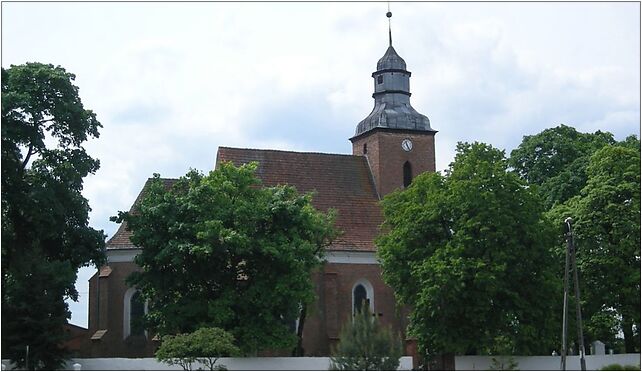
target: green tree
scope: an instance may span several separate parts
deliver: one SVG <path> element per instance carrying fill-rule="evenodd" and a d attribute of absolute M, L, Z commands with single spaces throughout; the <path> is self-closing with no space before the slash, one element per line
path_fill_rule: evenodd
<path fill-rule="evenodd" d="M 98 138 L 100 125 L 92 111 L 84 109 L 74 82 L 75 76 L 61 67 L 36 63 L 28 63 L 2 70 L 2 195 L 2 357 L 11 359 L 21 368 L 25 366 L 26 347 L 29 346 L 29 368 L 53 369 L 62 365 L 66 354 L 61 345 L 65 338 L 63 327 L 70 315 L 65 299 L 77 300 L 78 295 L 74 286 L 78 268 L 91 263 L 98 265 L 103 261 L 104 234 L 88 226 L 89 204 L 81 194 L 84 176 L 95 173 L 100 163 L 88 155 L 82 146 L 89 137 Z"/>
<path fill-rule="evenodd" d="M 613 193 L 615 182 L 629 183 L 634 181 L 611 177 L 609 183 L 604 183 L 605 176 L 596 177 L 590 170 L 601 155 L 610 158 L 609 153 L 601 153 L 603 149 L 615 146 L 640 153 L 640 141 L 634 134 L 617 143 L 609 132 L 581 133 L 570 127 L 563 125 L 543 131 L 535 136 L 525 136 L 521 145 L 511 153 L 510 163 L 532 187 L 537 187 L 550 210 L 547 214 L 559 224 L 558 237 L 560 243 L 555 252 L 558 272 L 561 281 L 565 248 L 562 224 L 563 218 L 591 212 L 594 223 L 607 224 L 612 220 L 614 209 L 608 200 L 619 197 Z M 601 340 L 615 349 L 618 342 L 617 336 L 623 324 L 620 312 L 613 306 L 618 289 L 609 290 L 604 278 L 608 278 L 612 284 L 626 290 L 625 282 L 615 277 L 629 272 L 635 255 L 631 255 L 631 249 L 624 246 L 586 249 L 587 244 L 595 246 L 603 237 L 604 229 L 587 233 L 589 226 L 580 227 L 578 231 L 578 263 L 580 273 L 585 336 L 589 340 Z M 639 348 L 639 336 L 638 332 L 622 331 L 628 339 L 625 349 Z M 619 217 L 626 220 L 636 213 L 635 209 L 620 204 Z M 624 233 L 621 227 L 621 221 L 610 232 L 612 242 L 621 238 L 628 243 L 627 235 L 617 236 L 612 234 Z M 606 159 L 602 161 L 603 174 L 610 172 L 609 168 L 618 169 L 621 165 L 604 163 Z M 629 259 L 620 261 L 623 271 L 615 266 L 615 257 L 622 257 L 628 254 Z M 586 205 L 589 189 L 593 192 L 591 208 Z M 621 160 L 629 165 L 631 158 Z M 633 320 L 633 329 L 640 329 Z M 574 315 L 569 321 L 574 323 Z M 636 187 L 639 191 L 639 180 Z M 637 217 L 639 221 L 639 206 Z M 575 326 L 571 324 L 569 330 Z"/>
<path fill-rule="evenodd" d="M 521 144 L 511 152 L 509 164 L 520 176 L 530 184 L 538 186 L 548 208 L 565 201 L 578 194 L 585 185 L 587 180 L 586 169 L 590 158 L 598 149 L 615 142 L 611 133 L 598 131 L 594 133 L 582 133 L 567 125 L 561 125 L 554 128 L 547 129 L 535 135 L 524 136 Z"/>
<path fill-rule="evenodd" d="M 345 326 L 340 335 L 340 341 L 333 353 L 331 360 L 331 370 L 385 370 L 392 371 L 398 368 L 402 352 L 402 346 L 399 338 L 394 336 L 389 328 L 382 326 L 376 316 L 370 312 L 369 306 L 362 306 L 361 310 L 357 311 L 352 320 Z"/>
<path fill-rule="evenodd" d="M 185 370 L 191 370 L 193 362 L 197 362 L 201 363 L 210 370 L 220 370 L 225 369 L 225 366 L 216 364 L 219 358 L 238 355 L 240 351 L 234 344 L 234 337 L 229 333 L 219 328 L 213 327 L 211 328 L 201 328 L 190 334 L 179 334 L 175 336 L 168 335 L 162 338 L 162 342 L 155 355 L 157 360 L 172 365 L 179 365 Z"/>
<path fill-rule="evenodd" d="M 578 267 L 581 282 L 583 313 L 589 338 L 613 343 L 619 330 L 623 332 L 626 352 L 640 351 L 640 156 L 640 141 L 630 138 L 617 145 L 604 147 L 591 156 L 587 171 L 587 183 L 580 193 L 563 204 L 552 209 L 548 214 L 558 222 L 569 216 L 573 218 Z M 563 247 L 560 243 L 559 255 L 563 255 Z"/>
<path fill-rule="evenodd" d="M 640 140 L 637 136 L 633 135 L 628 135 L 624 140 L 617 143 L 617 145 L 635 150 L 640 151 Z"/>
<path fill-rule="evenodd" d="M 293 347 L 297 338 L 288 328 L 288 321 L 298 318 L 302 305 L 310 303 L 314 297 L 311 271 L 322 262 L 323 249 L 335 236 L 333 213 L 323 214 L 311 205 L 312 195 L 301 195 L 291 186 L 262 187 L 255 173 L 256 163 L 235 167 L 229 163 L 223 163 L 206 176 L 192 170 L 167 190 L 157 175 L 148 183 L 144 196 L 133 213 L 120 212 L 118 221 L 125 221 L 132 232 L 131 241 L 143 251 L 134 260 L 143 270 L 131 276 L 131 283 L 141 289 L 144 296 L 150 300 L 149 312 L 146 316 L 147 326 L 162 335 L 191 332 L 198 328 L 216 326 L 232 333 L 245 353 L 254 353 L 266 349 L 280 349 Z"/>
<path fill-rule="evenodd" d="M 378 253 L 382 266 L 384 279 L 394 290 L 398 301 L 411 307 L 409 333 L 417 337 L 421 350 L 426 350 L 429 357 L 457 354 L 551 354 L 559 330 L 550 309 L 557 293 L 550 249 L 554 243 L 552 225 L 544 218 L 541 200 L 515 173 L 507 170 L 507 162 L 503 152 L 481 143 L 458 143 L 456 156 L 445 176 L 435 173 L 426 173 L 417 177 L 408 189 L 390 194 L 383 199 L 384 234 L 377 239 Z"/>

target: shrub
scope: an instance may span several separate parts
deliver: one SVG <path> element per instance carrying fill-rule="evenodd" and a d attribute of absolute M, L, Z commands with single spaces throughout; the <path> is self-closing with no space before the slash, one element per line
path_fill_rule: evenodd
<path fill-rule="evenodd" d="M 640 366 L 627 365 L 622 365 L 615 363 L 616 364 L 612 364 L 604 366 L 599 370 L 606 371 L 638 371 L 640 370 Z"/>
<path fill-rule="evenodd" d="M 381 326 L 377 317 L 369 311 L 368 306 L 361 306 L 365 309 L 356 313 L 351 323 L 342 330 L 339 343 L 333 353 L 331 360 L 331 370 L 397 370 L 402 352 L 402 347 L 398 337 L 394 337 L 390 329 Z"/>
<path fill-rule="evenodd" d="M 489 370 L 508 371 L 517 370 L 518 364 L 514 359 L 515 358 L 508 356 L 510 357 L 494 357 L 490 360 L 492 360 L 490 367 L 489 365 Z"/>
<path fill-rule="evenodd" d="M 237 355 L 240 351 L 234 344 L 234 337 L 229 333 L 219 328 L 201 328 L 194 332 L 189 334 L 179 334 L 175 336 L 164 336 L 161 344 L 156 353 L 156 359 L 170 365 L 179 365 L 186 371 L 191 370 L 193 362 L 199 362 L 206 366 L 209 370 L 226 370 L 225 366 L 221 365 L 216 365 L 217 360 L 222 357 Z"/>

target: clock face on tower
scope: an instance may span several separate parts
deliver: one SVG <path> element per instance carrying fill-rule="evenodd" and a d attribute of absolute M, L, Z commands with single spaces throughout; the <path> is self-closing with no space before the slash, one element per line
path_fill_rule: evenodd
<path fill-rule="evenodd" d="M 413 146 L 413 144 L 411 140 L 409 139 L 404 139 L 401 144 L 402 149 L 407 152 L 411 151 Z"/>

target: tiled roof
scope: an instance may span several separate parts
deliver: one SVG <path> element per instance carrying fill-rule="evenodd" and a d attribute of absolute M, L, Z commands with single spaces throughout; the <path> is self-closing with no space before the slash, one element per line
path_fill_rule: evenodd
<path fill-rule="evenodd" d="M 322 212 L 332 208 L 337 211 L 336 226 L 343 233 L 328 249 L 339 250 L 375 251 L 374 239 L 378 233 L 382 218 L 376 191 L 367 162 L 366 157 L 349 155 L 266 150 L 219 147 L 216 162 L 229 161 L 237 166 L 254 161 L 258 162 L 257 175 L 265 186 L 292 185 L 301 193 L 314 191 L 313 205 Z M 129 240 L 130 234 L 122 223 L 117 232 L 107 243 L 108 249 L 122 249 L 135 248 Z M 171 179 L 163 179 L 167 188 L 177 180 Z M 149 180 L 135 201 L 134 206 L 141 198 L 149 182 Z"/>
<path fill-rule="evenodd" d="M 106 249 L 132 249 L 137 248 L 130 242 L 131 232 L 126 229 L 126 223 L 122 222 L 119 227 L 115 234 L 106 242 Z M 139 203 L 147 189 L 152 179 L 148 179 L 132 205 L 129 211 L 130 213 L 135 211 L 135 206 Z M 162 178 L 161 180 L 166 188 L 169 189 L 178 179 L 174 179 Z"/>
<path fill-rule="evenodd" d="M 329 249 L 334 250 L 346 250 L 375 251 L 374 239 L 378 233 L 382 218 L 376 191 L 367 162 L 366 157 L 348 155 L 234 148 L 218 147 L 217 164 L 222 161 L 232 161 L 236 166 L 254 161 L 258 162 L 257 174 L 266 186 L 293 185 L 300 193 L 316 191 L 313 200 L 314 207 L 322 211 L 332 208 L 337 211 L 336 227 L 344 232 Z"/>

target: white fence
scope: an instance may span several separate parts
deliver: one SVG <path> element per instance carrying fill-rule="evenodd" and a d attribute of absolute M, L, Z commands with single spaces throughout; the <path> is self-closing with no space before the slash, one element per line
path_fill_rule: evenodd
<path fill-rule="evenodd" d="M 587 370 L 598 370 L 607 365 L 614 364 L 640 366 L 640 354 L 615 354 L 613 355 L 589 355 L 585 356 Z M 515 368 L 519 370 L 560 370 L 561 360 L 561 356 L 515 356 L 511 359 L 518 364 Z M 509 357 L 475 356 L 455 356 L 455 370 L 488 370 L 493 363 L 492 359 L 495 358 L 506 365 Z M 567 356 L 566 365 L 566 370 L 581 370 L 579 356 Z"/>
<path fill-rule="evenodd" d="M 297 358 L 289 357 L 272 357 L 268 358 L 221 358 L 218 363 L 226 365 L 229 370 L 328 370 L 330 365 L 330 359 L 326 357 L 301 357 Z M 73 365 L 77 363 L 81 365 L 81 370 L 181 370 L 181 366 L 170 366 L 160 363 L 153 358 L 81 358 L 71 360 L 67 363 L 66 370 L 74 370 Z M 585 356 L 587 370 L 597 370 L 609 364 L 632 365 L 636 366 L 640 365 L 640 354 L 616 354 L 612 355 L 589 355 Z M 516 370 L 559 370 L 561 358 L 557 356 L 516 356 L 511 359 L 517 363 Z M 455 356 L 455 370 L 488 370 L 493 362 L 491 356 Z M 567 370 L 580 370 L 579 356 L 567 356 Z M 401 357 L 399 370 L 412 370 L 412 357 Z M 495 357 L 506 365 L 510 357 Z M 1 361 L 7 369 L 11 369 L 11 365 L 8 360 Z M 194 363 L 193 370 L 202 367 L 198 363 Z"/>
<path fill-rule="evenodd" d="M 223 364 L 230 370 L 328 370 L 330 366 L 330 358 L 324 357 L 266 357 L 262 358 L 222 358 L 218 360 L 217 364 Z M 81 370 L 182 370 L 181 366 L 170 366 L 166 364 L 160 363 L 153 358 L 141 358 L 137 359 L 123 358 L 80 358 L 71 360 L 67 364 L 67 370 L 74 370 L 73 365 L 77 363 L 81 365 Z M 405 356 L 400 359 L 400 363 L 399 370 L 412 370 L 412 357 Z M 196 371 L 199 367 L 208 370 L 198 363 L 194 363 L 191 368 Z"/>

